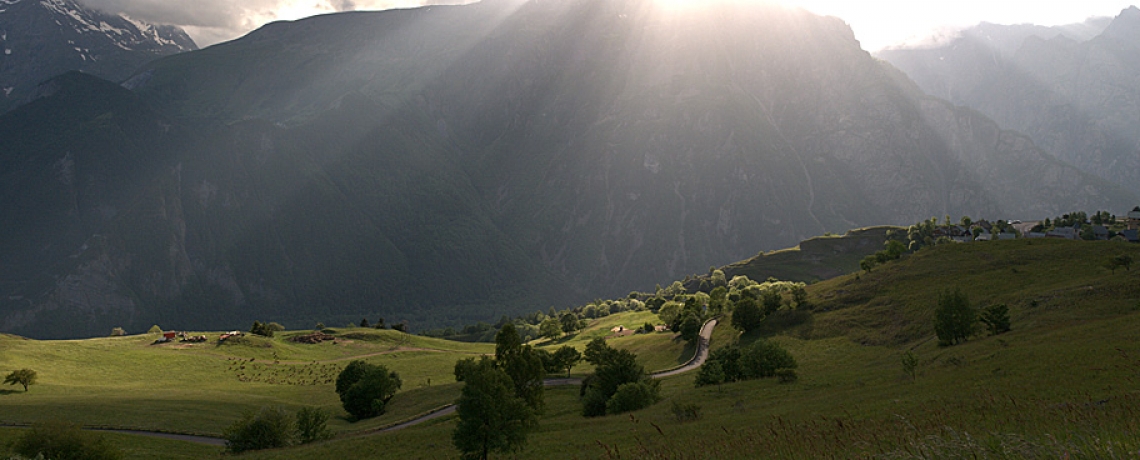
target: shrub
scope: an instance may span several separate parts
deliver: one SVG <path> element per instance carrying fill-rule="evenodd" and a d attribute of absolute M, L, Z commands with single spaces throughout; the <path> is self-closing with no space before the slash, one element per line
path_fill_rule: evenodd
<path fill-rule="evenodd" d="M 244 415 L 242 419 L 227 427 L 223 432 L 223 437 L 226 441 L 226 450 L 233 453 L 238 453 L 251 450 L 284 447 L 292 444 L 295 431 L 292 417 L 283 409 L 279 407 L 264 407 L 256 413 L 249 412 Z"/>
<path fill-rule="evenodd" d="M 15 453 L 30 458 L 44 458 L 54 460 L 114 460 L 122 458 L 122 453 L 114 447 L 106 443 L 102 437 L 90 432 L 83 431 L 76 425 L 60 421 L 51 421 L 36 424 L 13 443 L 12 448 Z"/>
<path fill-rule="evenodd" d="M 299 410 L 296 417 L 296 435 L 301 444 L 305 444 L 332 438 L 332 433 L 328 430 L 327 425 L 328 415 L 318 408 L 307 407 Z"/>
<path fill-rule="evenodd" d="M 682 403 L 677 400 L 673 401 L 671 411 L 677 421 L 681 422 L 697 420 L 701 418 L 701 406 L 694 403 Z"/>
<path fill-rule="evenodd" d="M 763 378 L 775 376 L 778 369 L 793 369 L 797 367 L 797 363 L 790 353 L 776 343 L 768 341 L 758 341 L 752 345 L 742 350 L 740 358 L 740 365 L 741 371 L 745 378 Z"/>
<path fill-rule="evenodd" d="M 911 351 L 907 351 L 901 358 L 901 362 L 904 373 L 911 377 L 912 381 L 916 379 L 916 374 L 918 363 L 918 357 Z"/>
<path fill-rule="evenodd" d="M 775 375 L 778 379 L 778 383 L 783 384 L 787 384 L 796 382 L 798 380 L 798 376 L 794 369 L 783 368 L 776 370 Z"/>
<path fill-rule="evenodd" d="M 114 327 L 110 335 L 113 337 L 119 336 L 123 336 L 127 335 L 125 331 L 122 327 Z"/>
<path fill-rule="evenodd" d="M 1008 311 L 1008 307 L 1004 304 L 999 304 L 986 307 L 980 314 L 979 319 L 986 326 L 988 331 L 993 335 L 1001 334 L 1010 330 L 1010 320 Z"/>
<path fill-rule="evenodd" d="M 638 410 L 654 404 L 659 400 L 657 380 L 647 380 L 645 381 L 625 383 L 619 386 L 616 392 L 605 404 L 607 414 L 616 414 Z"/>
<path fill-rule="evenodd" d="M 153 326 L 147 330 L 148 334 L 160 334 L 164 331 L 157 325 L 151 325 Z"/>

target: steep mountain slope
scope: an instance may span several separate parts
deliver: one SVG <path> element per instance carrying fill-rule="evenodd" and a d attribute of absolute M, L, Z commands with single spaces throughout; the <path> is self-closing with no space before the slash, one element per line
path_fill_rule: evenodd
<path fill-rule="evenodd" d="M 176 328 L 223 328 L 259 317 L 305 327 L 316 321 L 358 321 L 362 315 L 411 320 L 414 327 L 456 325 L 643 289 L 829 231 L 882 223 L 906 224 L 935 215 L 1052 215 L 1072 209 L 1115 209 L 1130 206 L 1134 196 L 1051 158 L 1021 134 L 1005 131 L 983 116 L 925 96 L 901 74 L 862 52 L 848 27 L 836 19 L 763 5 L 723 2 L 696 8 L 650 1 L 488 1 L 473 5 L 330 15 L 271 25 L 236 41 L 155 61 L 127 81 L 135 96 L 187 137 L 160 142 L 131 137 L 140 155 L 162 163 L 151 176 L 137 175 L 139 205 L 119 213 L 98 234 L 122 241 L 93 253 L 129 265 L 129 270 L 82 269 L 78 258 L 48 257 L 55 285 L 3 280 L 1 329 L 42 336 L 98 334 L 119 323 L 142 328 L 159 319 Z M 21 109 L 0 120 L 43 166 L 59 161 L 67 152 L 12 128 L 28 117 Z M 109 292 L 126 292 L 132 303 L 117 314 L 101 314 L 95 302 L 51 303 L 62 293 L 97 298 Z M 83 326 L 48 326 L 47 308 L 93 315 Z M 50 183 L 50 167 L 12 172 Z M 30 189 L 15 197 L 33 204 L 39 197 Z M 67 104 L 46 99 L 27 109 Z M 45 235 L 65 230 L 38 223 Z M 114 289 L 93 280 L 118 282 Z"/>
<path fill-rule="evenodd" d="M 1140 45 L 1140 9 L 1130 7 L 1099 29 L 1103 31 L 1090 38 L 1087 32 L 1097 28 L 1086 28 L 1085 33 L 1021 26 L 984 25 L 966 32 L 957 40 L 939 48 L 884 51 L 879 55 L 907 73 L 927 93 L 976 109 L 997 121 L 1002 126 L 1025 133 L 1039 146 L 1083 170 L 1106 178 L 1135 192 L 1140 191 L 1140 108 L 1136 95 L 1140 88 Z"/>
<path fill-rule="evenodd" d="M 123 79 L 145 62 L 157 57 L 198 49 L 192 39 L 179 27 L 154 25 L 122 16 L 109 14 L 88 8 L 75 0 L 0 0 L 0 97 L 0 113 L 22 103 L 39 83 L 70 70 L 81 70 L 114 81 Z"/>

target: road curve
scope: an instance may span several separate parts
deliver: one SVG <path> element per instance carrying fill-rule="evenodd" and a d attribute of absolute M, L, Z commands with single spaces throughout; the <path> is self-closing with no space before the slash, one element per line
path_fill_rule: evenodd
<path fill-rule="evenodd" d="M 652 378 L 662 378 L 680 374 L 700 367 L 706 360 L 708 356 L 711 337 L 713 331 L 719 320 L 713 319 L 704 324 L 700 332 L 697 346 L 697 350 L 694 356 L 689 362 L 682 366 L 674 369 L 652 373 Z"/>

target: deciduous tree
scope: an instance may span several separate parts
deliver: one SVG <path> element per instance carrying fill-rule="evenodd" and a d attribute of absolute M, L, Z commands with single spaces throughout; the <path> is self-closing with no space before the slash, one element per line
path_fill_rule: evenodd
<path fill-rule="evenodd" d="M 469 358 L 464 365 L 457 364 L 457 379 L 465 382 L 457 406 L 458 422 L 452 437 L 454 445 L 461 451 L 464 459 L 487 459 L 491 452 L 507 453 L 517 451 L 525 444 L 527 434 L 537 423 L 535 412 L 523 399 L 515 396 L 511 378 L 492 361 L 485 358 L 478 361 Z"/>
<path fill-rule="evenodd" d="M 36 383 L 37 378 L 37 374 L 34 370 L 25 368 L 18 370 L 12 372 L 5 377 L 4 383 L 12 385 L 22 385 L 25 391 L 27 393 L 29 385 Z"/>

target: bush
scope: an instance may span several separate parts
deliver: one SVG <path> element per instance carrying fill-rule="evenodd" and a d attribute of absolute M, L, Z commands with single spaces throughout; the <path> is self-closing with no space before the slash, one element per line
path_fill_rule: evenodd
<path fill-rule="evenodd" d="M 775 375 L 778 379 L 778 383 L 783 384 L 793 383 L 798 380 L 798 376 L 794 369 L 789 369 L 785 368 L 776 370 Z"/>
<path fill-rule="evenodd" d="M 659 400 L 657 380 L 649 380 L 647 381 L 625 383 L 619 386 L 615 394 L 606 402 L 605 407 L 606 414 L 616 414 L 638 410 L 654 404 Z"/>
<path fill-rule="evenodd" d="M 12 444 L 12 448 L 15 453 L 30 458 L 40 457 L 53 460 L 114 460 L 122 458 L 122 453 L 114 447 L 107 444 L 102 437 L 92 433 L 83 431 L 76 425 L 60 421 L 53 421 L 35 424 Z"/>
<path fill-rule="evenodd" d="M 691 421 L 700 419 L 701 415 L 701 406 L 694 403 L 681 403 L 678 401 L 673 401 L 671 411 L 675 419 L 679 422 Z"/>
<path fill-rule="evenodd" d="M 317 408 L 306 407 L 299 410 L 296 417 L 296 435 L 301 444 L 330 439 L 332 435 L 327 426 L 328 415 L 321 410 Z"/>
<path fill-rule="evenodd" d="M 233 453 L 270 448 L 286 447 L 293 443 L 294 437 L 294 423 L 292 417 L 283 409 L 279 407 L 264 407 L 256 413 L 249 412 L 244 415 L 242 419 L 231 425 L 223 431 L 223 437 L 226 441 L 226 450 Z"/>
<path fill-rule="evenodd" d="M 998 304 L 987 307 L 983 310 L 979 318 L 980 321 L 985 324 L 987 328 L 992 335 L 996 335 L 1001 334 L 1010 330 L 1010 320 L 1008 311 L 1008 307 L 1004 304 Z"/>
<path fill-rule="evenodd" d="M 740 367 L 744 378 L 763 378 L 776 376 L 777 369 L 793 369 L 799 366 L 790 353 L 776 343 L 767 341 L 758 341 L 751 346 L 742 350 L 740 361 Z"/>
<path fill-rule="evenodd" d="M 110 334 L 112 337 L 123 336 L 127 335 L 125 331 L 122 327 L 114 327 L 112 330 L 111 334 Z"/>
<path fill-rule="evenodd" d="M 364 419 L 383 414 L 386 409 L 386 405 L 402 385 L 399 375 L 393 371 L 389 371 L 384 365 L 375 365 L 359 360 L 354 360 L 338 376 L 335 387 L 345 410 L 357 419 Z"/>
<path fill-rule="evenodd" d="M 148 334 L 160 334 L 164 331 L 157 325 L 151 325 L 153 326 L 149 329 L 147 330 Z"/>

